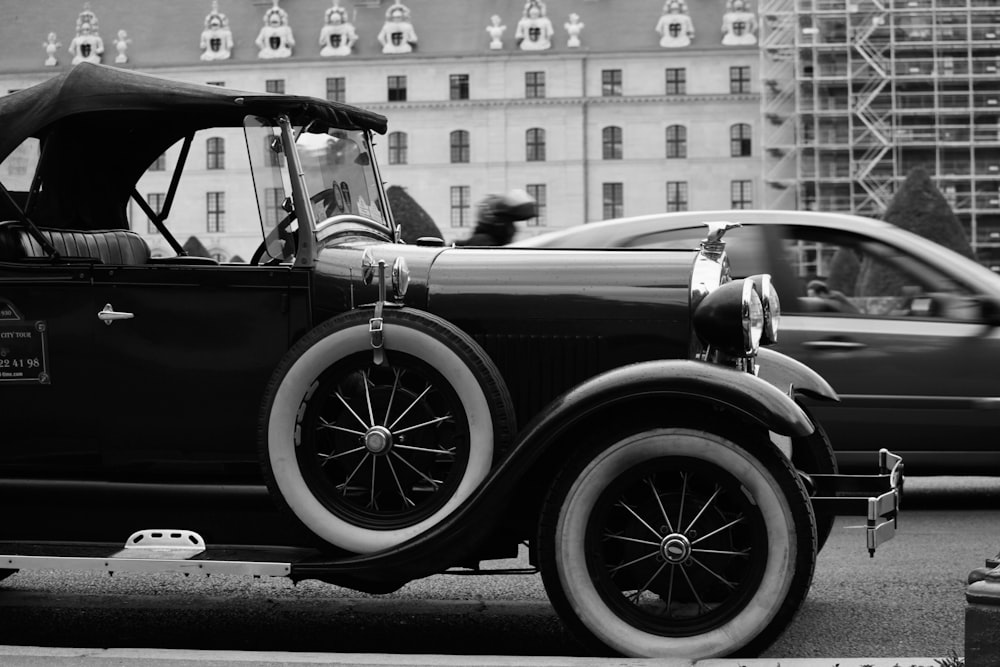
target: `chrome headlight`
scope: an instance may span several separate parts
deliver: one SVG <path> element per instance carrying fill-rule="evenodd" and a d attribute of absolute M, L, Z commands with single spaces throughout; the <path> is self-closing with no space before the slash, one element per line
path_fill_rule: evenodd
<path fill-rule="evenodd" d="M 755 284 L 762 300 L 764 315 L 764 326 L 760 344 L 765 346 L 776 344 L 778 340 L 778 334 L 781 316 L 780 301 L 769 274 L 757 274 L 749 277 Z"/>
<path fill-rule="evenodd" d="M 693 322 L 695 333 L 706 347 L 733 357 L 752 357 L 756 355 L 764 330 L 764 309 L 762 300 L 752 278 L 723 284 L 703 298 L 694 311 Z"/>

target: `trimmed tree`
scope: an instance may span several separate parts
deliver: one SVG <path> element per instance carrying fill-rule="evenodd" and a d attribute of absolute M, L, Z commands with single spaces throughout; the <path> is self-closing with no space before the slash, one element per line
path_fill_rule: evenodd
<path fill-rule="evenodd" d="M 974 254 L 963 228 L 943 195 L 934 184 L 927 171 L 922 168 L 915 168 L 909 174 L 893 198 L 883 216 L 884 220 L 951 249 L 974 260 Z M 903 286 L 902 277 L 893 269 L 866 259 L 861 265 L 857 283 L 859 296 L 900 294 Z"/>
<path fill-rule="evenodd" d="M 412 244 L 422 237 L 429 237 L 444 238 L 441 232 L 431 217 L 402 187 L 393 185 L 387 188 L 386 193 L 396 223 L 400 225 L 402 240 L 406 243 Z"/>

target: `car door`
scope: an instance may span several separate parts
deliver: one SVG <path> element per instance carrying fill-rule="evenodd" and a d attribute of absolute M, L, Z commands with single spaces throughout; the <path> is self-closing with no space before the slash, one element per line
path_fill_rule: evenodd
<path fill-rule="evenodd" d="M 95 345 L 100 362 L 103 400 L 114 409 L 100 425 L 108 474 L 126 480 L 172 479 L 192 482 L 211 479 L 255 478 L 258 470 L 256 449 L 257 421 L 266 382 L 293 339 L 301 335 L 308 323 L 308 273 L 288 266 L 208 265 L 156 265 L 96 268 L 95 293 L 101 305 L 123 317 L 98 326 Z"/>
<path fill-rule="evenodd" d="M 45 477 L 86 476 L 97 470 L 100 461 L 95 445 L 96 405 L 94 401 L 99 378 L 94 359 L 93 326 L 97 319 L 91 284 L 93 264 L 84 262 L 52 262 L 42 258 L 28 259 L 8 257 L 0 260 L 0 422 L 0 477 Z"/>
<path fill-rule="evenodd" d="M 976 294 L 949 274 L 948 267 L 934 267 L 908 254 L 903 247 L 889 245 L 860 234 L 788 225 L 782 229 L 786 261 L 799 277 L 798 292 L 791 298 L 782 293 L 783 316 L 777 349 L 801 361 L 820 373 L 840 395 L 840 405 L 816 403 L 815 414 L 828 432 L 843 467 L 872 466 L 872 453 L 884 446 L 903 455 L 909 470 L 927 473 L 966 472 L 1000 467 L 1000 451 L 993 442 L 1000 429 L 1000 380 L 995 372 L 995 362 L 1000 356 L 1000 332 L 982 322 Z"/>

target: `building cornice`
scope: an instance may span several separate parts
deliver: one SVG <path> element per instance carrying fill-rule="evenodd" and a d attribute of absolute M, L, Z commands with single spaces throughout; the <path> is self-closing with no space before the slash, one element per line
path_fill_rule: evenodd
<path fill-rule="evenodd" d="M 367 109 L 379 111 L 396 111 L 432 109 L 460 109 L 509 107 L 516 106 L 580 106 L 673 104 L 680 105 L 687 104 L 720 103 L 731 104 L 752 103 L 756 104 L 760 102 L 760 95 L 756 93 L 743 94 L 665 95 L 653 96 L 578 97 L 499 99 L 477 100 L 438 100 L 395 102 L 359 102 Z"/>

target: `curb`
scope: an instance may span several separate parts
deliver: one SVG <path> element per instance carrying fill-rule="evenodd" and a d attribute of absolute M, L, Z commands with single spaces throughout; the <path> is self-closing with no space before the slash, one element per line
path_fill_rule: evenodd
<path fill-rule="evenodd" d="M 6 667 L 68 667 L 75 664 L 90 667 L 128 665 L 159 665 L 166 667 L 217 665 L 221 667 L 290 665 L 365 665 L 375 667 L 667 667 L 940 667 L 948 659 L 923 657 L 877 658 L 798 658 L 710 659 L 695 661 L 680 659 L 649 659 L 505 656 L 358 654 L 277 652 L 254 652 L 248 651 L 129 648 L 100 649 L 0 646 L 0 662 Z"/>

